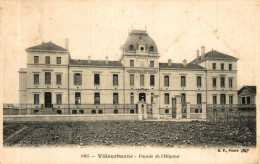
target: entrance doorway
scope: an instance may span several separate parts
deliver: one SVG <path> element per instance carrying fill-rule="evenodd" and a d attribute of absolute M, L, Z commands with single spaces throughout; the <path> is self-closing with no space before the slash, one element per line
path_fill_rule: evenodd
<path fill-rule="evenodd" d="M 44 95 L 45 108 L 51 108 L 52 106 L 52 96 L 51 92 L 45 92 Z"/>
<path fill-rule="evenodd" d="M 139 93 L 139 101 L 142 101 L 142 99 L 145 103 L 146 101 L 146 94 L 144 93 Z"/>

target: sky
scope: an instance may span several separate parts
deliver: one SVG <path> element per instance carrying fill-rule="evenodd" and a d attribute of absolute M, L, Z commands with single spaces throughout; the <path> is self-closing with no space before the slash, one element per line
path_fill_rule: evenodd
<path fill-rule="evenodd" d="M 121 54 L 119 47 L 125 43 L 130 29 L 147 29 L 149 36 L 153 38 L 157 45 L 160 55 L 160 62 L 166 62 L 170 58 L 175 62 L 180 63 L 185 59 L 189 62 L 196 57 L 196 50 L 201 48 L 201 46 L 205 46 L 207 52 L 213 49 L 226 54 L 239 58 L 238 63 L 238 89 L 244 85 L 256 85 L 257 81 L 259 54 L 260 37 L 259 18 L 260 16 L 259 11 L 260 3 L 256 1 L 155 1 L 70 1 L 38 0 L 34 1 L 22 0 L 14 1 L 1 1 L 0 14 L 0 21 L 1 79 L 2 100 L 6 103 L 18 103 L 19 99 L 19 76 L 18 69 L 26 67 L 26 48 L 50 41 L 63 47 L 65 46 L 65 38 L 69 38 L 69 50 L 73 59 L 87 59 L 89 55 L 94 59 L 104 60 L 106 55 L 112 60 L 118 60 Z"/>

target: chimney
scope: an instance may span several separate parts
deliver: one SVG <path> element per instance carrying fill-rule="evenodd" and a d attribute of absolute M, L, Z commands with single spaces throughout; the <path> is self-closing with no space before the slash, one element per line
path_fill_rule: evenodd
<path fill-rule="evenodd" d="M 67 37 L 65 40 L 65 49 L 69 51 L 69 39 Z"/>
<path fill-rule="evenodd" d="M 201 48 L 201 55 L 203 59 L 205 56 L 205 47 L 203 45 Z"/>
<path fill-rule="evenodd" d="M 185 58 L 183 61 L 183 66 L 185 66 L 186 68 L 187 64 L 187 60 Z"/>
<path fill-rule="evenodd" d="M 106 56 L 106 64 L 108 64 L 108 56 Z"/>
<path fill-rule="evenodd" d="M 91 56 L 89 54 L 88 59 L 88 63 L 91 63 Z"/>
<path fill-rule="evenodd" d="M 196 51 L 197 57 L 198 59 L 199 57 L 199 50 Z"/>
<path fill-rule="evenodd" d="M 172 60 L 170 59 L 168 59 L 168 66 L 171 66 L 172 62 Z"/>

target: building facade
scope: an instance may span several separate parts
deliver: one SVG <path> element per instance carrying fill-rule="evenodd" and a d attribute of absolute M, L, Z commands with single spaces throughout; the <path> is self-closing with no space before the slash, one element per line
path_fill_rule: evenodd
<path fill-rule="evenodd" d="M 238 107 L 239 105 L 238 109 L 243 110 L 255 110 L 256 108 L 256 86 L 244 86 L 239 90 L 238 91 Z"/>
<path fill-rule="evenodd" d="M 68 40 L 65 41 L 65 49 L 51 42 L 45 43 L 35 46 L 26 49 L 27 55 L 27 68 L 20 68 L 19 73 L 20 78 L 19 99 L 20 103 L 31 104 L 32 108 L 44 109 L 51 108 L 59 108 L 58 113 L 63 114 L 87 114 L 106 113 L 105 111 L 93 110 L 94 107 L 84 107 L 84 104 L 91 104 L 95 105 L 110 104 L 115 105 L 125 104 L 134 105 L 140 102 L 147 104 L 147 112 L 156 113 L 159 115 L 167 115 L 175 117 L 178 114 L 188 118 L 192 112 L 200 117 L 206 117 L 198 114 L 205 113 L 207 109 L 234 109 L 233 104 L 238 104 L 237 95 L 237 58 L 213 50 L 206 53 L 204 47 L 201 48 L 201 53 L 197 52 L 194 60 L 189 63 L 184 59 L 182 63 L 175 63 L 170 59 L 164 63 L 159 62 L 160 55 L 155 42 L 146 31 L 140 30 L 132 30 L 123 46 L 121 46 L 122 54 L 118 61 L 104 60 L 92 60 L 89 55 L 88 60 L 72 59 L 68 47 Z M 111 113 L 138 113 L 137 109 L 126 111 L 111 109 Z M 72 105 L 75 107 L 64 107 L 67 105 Z M 156 103 L 156 109 L 151 106 Z"/>

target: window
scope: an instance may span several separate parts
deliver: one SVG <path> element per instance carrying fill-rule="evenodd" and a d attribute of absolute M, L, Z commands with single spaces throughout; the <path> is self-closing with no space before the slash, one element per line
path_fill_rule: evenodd
<path fill-rule="evenodd" d="M 84 114 L 84 110 L 79 110 L 79 114 Z"/>
<path fill-rule="evenodd" d="M 221 87 L 225 87 L 225 77 L 221 77 Z"/>
<path fill-rule="evenodd" d="M 74 85 L 82 85 L 82 77 L 80 73 L 75 73 L 74 76 Z"/>
<path fill-rule="evenodd" d="M 98 74 L 94 74 L 94 85 L 100 85 L 100 75 Z"/>
<path fill-rule="evenodd" d="M 213 87 L 216 87 L 217 81 L 216 77 L 215 79 L 214 77 L 212 80 Z"/>
<path fill-rule="evenodd" d="M 202 99 L 201 98 L 201 94 L 199 94 L 201 93 L 197 94 L 197 104 L 201 104 Z"/>
<path fill-rule="evenodd" d="M 45 84 L 51 84 L 51 72 L 45 72 Z"/>
<path fill-rule="evenodd" d="M 185 93 L 181 93 L 181 102 L 182 104 L 186 104 L 186 94 Z"/>
<path fill-rule="evenodd" d="M 169 85 L 169 76 L 164 76 L 164 86 L 168 87 Z"/>
<path fill-rule="evenodd" d="M 181 76 L 181 87 L 185 87 L 186 85 L 186 77 L 185 76 Z"/>
<path fill-rule="evenodd" d="M 113 86 L 118 86 L 118 74 L 113 74 Z"/>
<path fill-rule="evenodd" d="M 34 85 L 39 85 L 39 74 L 34 74 Z"/>
<path fill-rule="evenodd" d="M 134 60 L 130 60 L 130 67 L 134 67 Z"/>
<path fill-rule="evenodd" d="M 201 76 L 197 76 L 197 87 L 201 87 Z"/>
<path fill-rule="evenodd" d="M 103 110 L 98 110 L 98 114 L 103 114 Z"/>
<path fill-rule="evenodd" d="M 212 63 L 212 69 L 214 69 L 215 71 L 216 67 L 216 63 Z"/>
<path fill-rule="evenodd" d="M 130 98 L 130 103 L 133 104 L 134 104 L 134 93 L 131 93 Z"/>
<path fill-rule="evenodd" d="M 113 104 L 118 104 L 118 93 L 113 93 Z"/>
<path fill-rule="evenodd" d="M 134 109 L 131 109 L 130 112 L 130 114 L 134 114 L 135 113 Z"/>
<path fill-rule="evenodd" d="M 118 110 L 116 108 L 114 111 L 114 114 L 118 114 Z"/>
<path fill-rule="evenodd" d="M 134 46 L 132 44 L 129 46 L 129 50 L 132 51 L 134 50 Z"/>
<path fill-rule="evenodd" d="M 224 70 L 224 63 L 221 63 L 221 70 Z"/>
<path fill-rule="evenodd" d="M 61 84 L 61 74 L 56 74 L 56 84 Z"/>
<path fill-rule="evenodd" d="M 92 114 L 96 114 L 96 110 L 92 110 L 91 113 Z"/>
<path fill-rule="evenodd" d="M 144 75 L 140 75 L 140 86 L 144 86 Z"/>
<path fill-rule="evenodd" d="M 150 75 L 150 85 L 153 86 L 155 85 L 154 76 L 155 75 Z"/>
<path fill-rule="evenodd" d="M 130 86 L 134 86 L 134 74 L 130 74 Z"/>
<path fill-rule="evenodd" d="M 213 95 L 213 103 L 214 105 L 217 104 L 217 96 L 215 95 Z"/>
<path fill-rule="evenodd" d="M 226 95 L 224 94 L 220 94 L 220 104 L 226 104 Z"/>
<path fill-rule="evenodd" d="M 154 101 L 153 99 L 154 93 L 151 93 L 151 103 L 155 102 Z"/>
<path fill-rule="evenodd" d="M 34 64 L 39 64 L 39 56 L 34 56 Z"/>
<path fill-rule="evenodd" d="M 62 110 L 57 110 L 57 114 L 62 114 Z"/>
<path fill-rule="evenodd" d="M 154 51 L 154 46 L 153 45 L 149 47 L 149 51 Z"/>
<path fill-rule="evenodd" d="M 77 110 L 72 110 L 72 114 L 77 114 Z"/>
<path fill-rule="evenodd" d="M 232 70 L 232 64 L 229 64 L 229 70 Z"/>
<path fill-rule="evenodd" d="M 229 96 L 229 104 L 233 104 L 233 96 Z"/>
<path fill-rule="evenodd" d="M 242 97 L 242 104 L 246 104 L 246 102 L 244 101 L 246 101 L 245 97 Z"/>
<path fill-rule="evenodd" d="M 76 105 L 81 104 L 81 93 L 79 92 L 75 92 L 75 103 Z"/>
<path fill-rule="evenodd" d="M 45 58 L 45 64 L 50 64 L 50 58 L 51 57 L 47 56 Z"/>
<path fill-rule="evenodd" d="M 58 105 L 62 104 L 62 95 L 61 94 L 57 94 L 56 97 L 56 102 Z"/>
<path fill-rule="evenodd" d="M 150 61 L 150 67 L 154 67 L 154 61 Z"/>
<path fill-rule="evenodd" d="M 61 57 L 57 57 L 56 60 L 56 64 L 61 64 Z"/>
<path fill-rule="evenodd" d="M 94 104 L 100 104 L 100 93 L 94 93 Z"/>
<path fill-rule="evenodd" d="M 233 79 L 231 77 L 229 80 L 229 87 L 232 88 L 233 86 Z"/>
<path fill-rule="evenodd" d="M 250 104 L 250 97 L 247 97 L 247 104 Z"/>
<path fill-rule="evenodd" d="M 165 93 L 164 102 L 165 104 L 169 104 L 169 93 Z"/>
<path fill-rule="evenodd" d="M 39 94 L 34 94 L 34 104 L 39 104 Z"/>
<path fill-rule="evenodd" d="M 169 109 L 165 109 L 165 113 L 168 114 L 169 113 Z"/>

